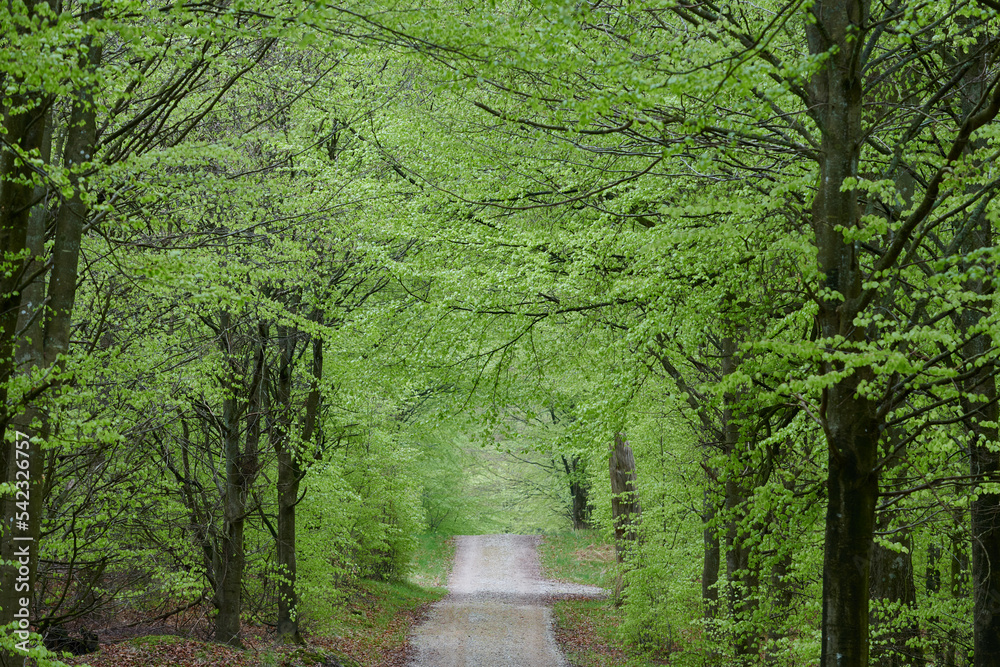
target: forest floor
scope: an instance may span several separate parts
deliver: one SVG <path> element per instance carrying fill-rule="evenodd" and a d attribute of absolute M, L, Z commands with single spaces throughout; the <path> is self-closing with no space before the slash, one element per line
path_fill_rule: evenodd
<path fill-rule="evenodd" d="M 106 667 L 315 667 L 334 664 L 332 657 L 345 666 L 382 667 L 404 667 L 410 660 L 409 638 L 414 627 L 424 619 L 431 604 L 447 594 L 444 586 L 454 550 L 454 541 L 445 536 L 421 536 L 410 579 L 404 582 L 360 581 L 351 591 L 342 591 L 342 602 L 332 606 L 324 619 L 314 612 L 306 623 L 303 633 L 309 648 L 275 645 L 273 632 L 262 626 L 243 625 L 245 649 L 237 650 L 204 639 L 204 629 L 180 619 L 172 619 L 173 625 L 128 632 L 102 633 L 99 652 L 65 659 L 66 664 L 75 666 Z"/>
<path fill-rule="evenodd" d="M 407 639 L 413 627 L 421 621 L 432 603 L 443 596 L 444 592 L 423 589 L 411 584 L 381 584 L 364 581 L 347 599 L 337 611 L 337 631 L 303 632 L 309 648 L 276 645 L 272 634 L 265 628 L 244 626 L 243 635 L 245 649 L 238 650 L 203 639 L 171 634 L 147 635 L 101 644 L 99 652 L 64 660 L 69 665 L 99 667 L 165 667 L 169 665 L 209 667 L 315 667 L 336 662 L 325 660 L 331 656 L 346 667 L 353 665 L 368 667 L 403 667 L 409 660 Z"/>

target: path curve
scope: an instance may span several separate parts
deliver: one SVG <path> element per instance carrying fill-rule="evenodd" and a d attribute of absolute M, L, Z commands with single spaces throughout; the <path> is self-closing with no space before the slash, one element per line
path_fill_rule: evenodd
<path fill-rule="evenodd" d="M 449 581 L 449 596 L 432 606 L 428 619 L 418 627 L 411 643 L 416 653 L 410 667 L 564 667 L 568 664 L 557 647 L 552 627 L 552 616 L 544 598 L 554 595 L 602 596 L 605 591 L 596 587 L 550 581 L 541 578 L 537 550 L 539 536 L 505 535 L 456 536 L 455 562 Z"/>

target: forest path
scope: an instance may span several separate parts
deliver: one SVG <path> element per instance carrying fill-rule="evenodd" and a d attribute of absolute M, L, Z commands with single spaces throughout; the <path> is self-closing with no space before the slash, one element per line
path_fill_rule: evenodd
<path fill-rule="evenodd" d="M 504 534 L 456 537 L 455 563 L 449 581 L 449 596 L 434 605 L 427 620 L 418 627 L 412 642 L 416 655 L 411 667 L 564 667 L 568 664 L 557 647 L 552 627 L 552 616 L 545 597 L 555 595 L 574 595 L 599 596 L 605 594 L 601 588 L 543 580 L 537 553 L 538 536 Z"/>

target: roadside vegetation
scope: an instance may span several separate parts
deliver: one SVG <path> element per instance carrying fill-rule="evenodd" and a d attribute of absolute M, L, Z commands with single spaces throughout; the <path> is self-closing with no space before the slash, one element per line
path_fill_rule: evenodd
<path fill-rule="evenodd" d="M 615 599 L 610 596 L 603 599 L 563 597 L 552 600 L 556 639 L 569 662 L 576 667 L 644 667 L 651 664 L 649 655 L 638 650 L 622 634 L 622 609 Z M 590 529 L 543 535 L 538 551 L 544 578 L 602 587 L 611 593 L 616 577 L 615 546 L 604 538 L 601 531 Z"/>
<path fill-rule="evenodd" d="M 95 667 L 187 667 L 196 665 L 206 667 L 323 667 L 325 661 L 336 660 L 346 667 L 404 667 L 407 662 L 407 639 L 430 605 L 447 594 L 444 585 L 453 559 L 454 547 L 451 537 L 430 533 L 419 535 L 407 579 L 396 581 L 359 580 L 352 588 L 341 592 L 342 598 L 338 603 L 304 611 L 310 620 L 302 624 L 309 647 L 291 646 L 275 647 L 273 630 L 263 626 L 244 626 L 246 649 L 237 650 L 194 636 L 175 625 L 178 634 L 143 635 L 102 645 L 99 652 L 66 660 L 66 664 Z"/>

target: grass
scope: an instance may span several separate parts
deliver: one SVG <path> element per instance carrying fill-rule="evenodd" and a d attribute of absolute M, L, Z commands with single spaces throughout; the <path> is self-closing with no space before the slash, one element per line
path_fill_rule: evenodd
<path fill-rule="evenodd" d="M 406 639 L 415 624 L 419 622 L 427 605 L 443 597 L 446 591 L 439 588 L 425 588 L 410 582 L 390 582 L 360 581 L 345 603 L 333 611 L 320 636 L 310 638 L 310 643 L 337 651 L 363 665 L 373 665 L 382 663 L 394 656 L 401 658 L 405 652 Z"/>
<path fill-rule="evenodd" d="M 573 599 L 558 601 L 553 605 L 557 640 L 571 665 L 582 667 L 618 667 L 644 664 L 628 654 L 616 635 L 618 624 L 618 611 L 609 600 L 589 600 Z"/>
<path fill-rule="evenodd" d="M 185 641 L 185 638 L 177 635 L 145 635 L 127 640 L 127 643 L 134 646 L 150 646 L 167 645 Z"/>
<path fill-rule="evenodd" d="M 625 645 L 617 638 L 621 612 L 610 599 L 564 599 L 554 602 L 553 609 L 557 642 L 570 663 L 578 667 L 645 667 L 654 664 Z M 615 577 L 615 554 L 613 545 L 605 542 L 598 531 L 576 531 L 545 536 L 538 550 L 544 577 L 612 589 Z"/>
<path fill-rule="evenodd" d="M 541 563 L 547 578 L 609 588 L 613 580 L 615 565 L 614 547 L 604 541 L 598 531 L 588 530 L 570 532 L 544 536 L 538 550 Z"/>
<path fill-rule="evenodd" d="M 419 536 L 407 580 L 393 582 L 359 581 L 345 603 L 339 606 L 323 625 L 324 634 L 336 634 L 336 640 L 328 643 L 318 639 L 314 643 L 339 651 L 362 665 L 374 665 L 394 659 L 401 664 L 405 651 L 406 640 L 412 629 L 420 620 L 428 605 L 444 597 L 447 592 L 445 585 L 453 560 L 454 542 L 451 537 L 430 533 Z"/>
<path fill-rule="evenodd" d="M 444 588 L 453 562 L 455 550 L 454 537 L 433 533 L 426 533 L 417 537 L 417 547 L 412 560 L 408 580 L 423 587 Z"/>

